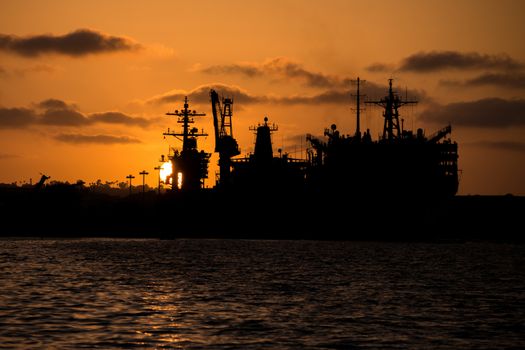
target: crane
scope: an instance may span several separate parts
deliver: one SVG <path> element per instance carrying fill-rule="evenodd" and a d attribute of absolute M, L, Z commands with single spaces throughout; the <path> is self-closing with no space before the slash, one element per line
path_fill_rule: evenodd
<path fill-rule="evenodd" d="M 215 134 L 215 152 L 219 152 L 219 169 L 220 173 L 219 182 L 219 186 L 227 186 L 230 180 L 231 166 L 231 158 L 241 153 L 237 142 L 233 137 L 232 126 L 233 99 L 229 98 L 220 98 L 217 92 L 213 89 L 211 89 L 210 94 L 211 100 Z"/>
<path fill-rule="evenodd" d="M 452 130 L 451 125 L 449 125 L 439 130 L 429 137 L 428 142 L 429 143 L 436 143 L 446 136 L 446 135 L 451 133 Z"/>

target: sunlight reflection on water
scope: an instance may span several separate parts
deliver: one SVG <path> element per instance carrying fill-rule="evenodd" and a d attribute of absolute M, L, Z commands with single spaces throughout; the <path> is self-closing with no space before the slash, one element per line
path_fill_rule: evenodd
<path fill-rule="evenodd" d="M 197 348 L 237 349 L 330 348 L 500 348 L 525 346 L 525 293 L 525 246 L 487 243 L 457 244 L 420 244 L 345 242 L 212 240 L 138 240 L 87 239 L 83 240 L 0 240 L 0 344 L 5 347 L 40 348 Z"/>

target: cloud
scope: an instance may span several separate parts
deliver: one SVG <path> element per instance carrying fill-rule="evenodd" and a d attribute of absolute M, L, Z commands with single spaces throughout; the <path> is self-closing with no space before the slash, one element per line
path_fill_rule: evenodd
<path fill-rule="evenodd" d="M 306 96 L 297 95 L 295 96 L 289 96 L 277 97 L 273 98 L 273 103 L 288 105 L 305 104 L 350 104 L 352 100 L 351 101 L 350 90 L 328 90 L 317 94 Z"/>
<path fill-rule="evenodd" d="M 87 118 L 81 113 L 75 110 L 68 108 L 63 109 L 48 109 L 42 114 L 38 120 L 39 123 L 47 125 L 60 126 L 80 126 L 84 125 L 91 124 L 92 121 Z"/>
<path fill-rule="evenodd" d="M 440 81 L 440 85 L 451 86 L 465 86 L 469 87 L 484 86 L 490 85 L 493 86 L 497 86 L 505 88 L 516 88 L 521 89 L 525 88 L 525 74 L 520 72 L 513 73 L 485 73 L 464 81 L 456 81 L 444 80 Z"/>
<path fill-rule="evenodd" d="M 70 134 L 60 134 L 53 137 L 57 140 L 65 143 L 78 144 L 121 144 L 140 143 L 141 141 L 137 139 L 126 136 L 97 135 Z"/>
<path fill-rule="evenodd" d="M 390 64 L 380 63 L 374 63 L 365 68 L 367 71 L 374 72 L 391 72 L 396 70 L 395 66 Z"/>
<path fill-rule="evenodd" d="M 240 74 L 251 78 L 256 77 L 263 77 L 272 76 L 281 79 L 292 79 L 301 81 L 307 86 L 321 88 L 326 88 L 349 87 L 351 79 L 346 78 L 342 78 L 335 76 L 311 71 L 304 68 L 302 64 L 293 61 L 285 57 L 278 57 L 259 63 L 237 63 L 225 65 L 217 65 L 201 68 L 197 68 L 198 71 L 209 74 Z"/>
<path fill-rule="evenodd" d="M 525 126 L 525 99 L 506 100 L 498 98 L 487 98 L 475 101 L 451 103 L 443 106 L 437 105 L 428 109 L 421 114 L 421 120 L 433 123 L 450 123 L 454 125 L 468 127 L 493 128 L 520 127 Z"/>
<path fill-rule="evenodd" d="M 67 109 L 73 107 L 73 106 L 61 100 L 55 99 L 48 99 L 42 101 L 37 104 L 38 107 L 46 109 Z"/>
<path fill-rule="evenodd" d="M 430 52 L 420 52 L 406 57 L 401 63 L 399 67 L 399 71 L 410 71 L 420 73 L 432 72 L 450 69 L 486 69 L 509 70 L 515 70 L 524 68 L 524 64 L 515 60 L 506 54 L 493 55 L 483 54 L 472 52 L 465 53 L 454 51 L 434 51 Z"/>
<path fill-rule="evenodd" d="M 146 126 L 150 125 L 153 121 L 148 119 L 137 117 L 131 117 L 127 115 L 120 112 L 105 112 L 103 113 L 96 113 L 89 115 L 89 120 L 92 122 L 101 122 L 111 124 L 122 124 L 127 125 Z"/>
<path fill-rule="evenodd" d="M 47 99 L 34 105 L 34 109 L 24 108 L 0 108 L 0 129 L 28 127 L 32 125 L 41 125 L 65 127 L 74 127 L 90 125 L 97 123 L 116 124 L 122 125 L 146 127 L 158 119 L 149 119 L 138 117 L 132 117 L 120 112 L 113 111 L 89 114 L 88 116 L 79 111 L 76 106 L 57 99 Z"/>
<path fill-rule="evenodd" d="M 20 156 L 18 155 L 6 153 L 0 153 L 0 159 L 7 159 L 16 158 L 20 158 Z"/>
<path fill-rule="evenodd" d="M 202 85 L 188 92 L 181 90 L 174 90 L 158 96 L 155 96 L 147 100 L 146 103 L 153 104 L 180 103 L 184 101 L 185 96 L 188 96 L 189 101 L 191 102 L 203 104 L 210 103 L 210 96 L 209 94 L 211 89 L 214 89 L 221 95 L 234 98 L 234 102 L 238 102 L 241 104 L 251 104 L 255 103 L 266 102 L 267 98 L 263 96 L 252 95 L 245 90 L 236 86 L 217 83 L 209 84 Z"/>
<path fill-rule="evenodd" d="M 147 100 L 147 103 L 157 104 L 174 103 L 180 103 L 184 101 L 184 97 L 188 96 L 188 101 L 201 104 L 210 103 L 210 99 L 209 94 L 211 89 L 215 89 L 220 95 L 232 97 L 235 103 L 239 103 L 242 105 L 247 105 L 265 103 L 274 103 L 287 105 L 298 104 L 327 103 L 341 103 L 345 97 L 349 102 L 349 91 L 327 91 L 317 95 L 305 96 L 298 95 L 292 96 L 256 95 L 251 94 L 244 90 L 236 86 L 232 86 L 223 84 L 209 84 L 202 85 L 188 92 L 177 90 Z"/>
<path fill-rule="evenodd" d="M 353 104 L 355 100 L 352 96 L 355 92 L 348 89 L 329 89 L 313 95 L 296 95 L 288 96 L 266 95 L 255 95 L 237 86 L 216 83 L 202 85 L 190 91 L 176 90 L 160 95 L 151 98 L 145 101 L 149 104 L 182 104 L 186 95 L 191 103 L 204 104 L 209 104 L 210 100 L 209 93 L 211 89 L 216 90 L 220 95 L 233 98 L 235 103 L 242 105 L 269 103 L 285 105 L 312 104 L 338 104 L 349 105 Z M 361 88 L 361 94 L 366 93 L 369 98 L 383 97 L 387 94 L 388 88 L 384 86 L 371 82 L 366 82 Z M 413 98 L 420 99 L 425 97 L 424 91 L 418 90 L 408 90 L 408 94 Z"/>
<path fill-rule="evenodd" d="M 442 51 L 431 51 L 429 52 L 419 52 L 404 58 L 398 65 L 394 65 L 386 63 L 375 63 L 365 68 L 371 72 L 390 72 L 395 71 L 421 73 L 428 73 L 449 70 L 476 70 L 487 69 L 507 72 L 512 71 L 518 71 L 525 68 L 525 64 L 516 60 L 505 53 L 495 55 L 483 54 L 476 52 Z"/>
<path fill-rule="evenodd" d="M 506 151 L 521 152 L 525 152 L 525 142 L 507 141 L 479 141 L 477 142 L 469 142 L 465 144 L 468 146 L 472 146 L 484 148 L 497 149 L 501 149 Z"/>
<path fill-rule="evenodd" d="M 78 57 L 93 54 L 97 54 L 122 51 L 131 51 L 139 49 L 141 46 L 128 38 L 108 35 L 100 32 L 88 29 L 80 29 L 70 33 L 58 36 L 49 34 L 21 37 L 13 35 L 0 34 L 0 50 L 26 57 L 36 57 L 45 54 L 61 54 L 74 57 Z"/>
<path fill-rule="evenodd" d="M 37 120 L 37 116 L 33 110 L 25 108 L 0 108 L 0 129 L 11 128 L 23 128 L 28 126 L 32 124 Z"/>

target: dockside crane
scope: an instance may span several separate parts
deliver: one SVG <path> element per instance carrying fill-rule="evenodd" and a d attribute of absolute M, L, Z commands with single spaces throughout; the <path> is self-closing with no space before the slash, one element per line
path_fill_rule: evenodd
<path fill-rule="evenodd" d="M 215 152 L 219 153 L 219 168 L 220 174 L 218 184 L 219 186 L 223 187 L 228 185 L 230 181 L 231 167 L 231 158 L 241 153 L 237 142 L 233 137 L 232 124 L 233 102 L 233 98 L 220 98 L 217 92 L 213 88 L 210 92 L 215 134 Z"/>

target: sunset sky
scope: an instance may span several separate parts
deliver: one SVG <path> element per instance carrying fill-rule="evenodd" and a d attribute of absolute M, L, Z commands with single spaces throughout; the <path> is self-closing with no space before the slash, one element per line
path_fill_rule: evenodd
<path fill-rule="evenodd" d="M 359 77 L 366 81 L 361 90 L 370 98 L 383 97 L 390 77 L 399 91 L 419 100 L 418 105 L 400 110 L 407 128 L 423 127 L 428 135 L 450 123 L 453 127 L 451 138 L 459 143 L 460 194 L 525 194 L 525 1 L 475 1 L 430 1 L 273 0 L 259 1 L 68 1 L 51 0 L 45 1 L 5 0 L 0 2 L 0 183 L 37 181 L 41 172 L 58 181 L 126 181 L 126 176 L 145 170 L 150 172 L 146 182 L 155 186 L 157 179 L 154 169 L 161 154 L 167 154 L 169 147 L 180 147 L 179 141 L 161 136 L 166 130 L 180 127 L 166 113 L 182 107 L 184 96 L 188 95 L 191 108 L 207 114 L 194 125 L 210 134 L 198 147 L 212 153 L 214 140 L 209 90 L 213 86 L 220 94 L 234 98 L 233 130 L 243 155 L 253 150 L 254 135 L 247 128 L 261 122 L 265 115 L 280 128 L 274 135 L 274 149 L 280 148 L 296 157 L 304 156 L 305 134 L 322 135 L 324 129 L 334 122 L 345 135 L 355 131 L 355 120 L 352 79 Z M 381 110 L 367 106 L 362 123 L 376 139 L 382 125 Z M 218 156 L 213 154 L 207 186 L 213 186 Z"/>

